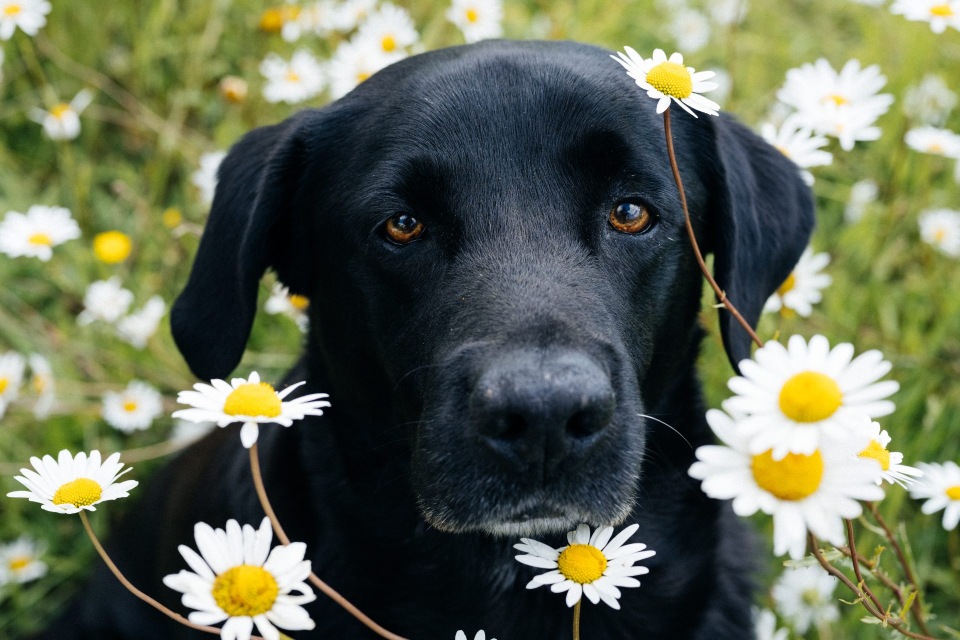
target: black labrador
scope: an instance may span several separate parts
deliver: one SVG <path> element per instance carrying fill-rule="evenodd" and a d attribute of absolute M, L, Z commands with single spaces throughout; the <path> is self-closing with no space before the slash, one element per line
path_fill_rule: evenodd
<path fill-rule="evenodd" d="M 501 640 L 569 638 L 572 612 L 548 588 L 524 589 L 538 571 L 517 563 L 512 545 L 529 535 L 559 547 L 576 523 L 641 525 L 635 538 L 656 550 L 640 588 L 623 590 L 621 612 L 602 604 L 585 606 L 582 625 L 589 639 L 750 639 L 752 541 L 726 504 L 707 499 L 687 473 L 697 446 L 711 441 L 694 365 L 703 331 L 698 324 L 702 287 L 665 150 L 663 123 L 650 101 L 603 49 L 573 43 L 496 41 L 420 54 L 382 70 L 340 101 L 247 134 L 228 154 L 189 282 L 172 311 L 172 328 L 178 345 L 198 378 L 227 377 L 239 363 L 253 321 L 260 278 L 270 268 L 293 292 L 310 297 L 310 328 L 303 357 L 287 380 L 307 380 L 303 393 L 328 391 L 333 406 L 324 417 L 261 430 L 260 445 L 268 491 L 290 536 L 307 543 L 315 571 L 378 622 L 407 638 L 452 640 L 457 629 L 483 630 Z M 703 248 L 713 253 L 716 278 L 749 321 L 756 323 L 764 301 L 787 276 L 808 241 L 814 223 L 812 198 L 792 162 L 727 116 L 693 118 L 676 109 L 673 132 L 696 231 Z M 229 517 L 256 524 L 262 517 L 236 428 L 218 430 L 183 454 L 142 489 L 140 505 L 112 531 L 112 555 L 134 583 L 181 612 L 178 594 L 161 585 L 162 576 L 185 568 L 175 546 L 192 543 L 192 525 L 199 520 L 221 527 Z M 140 640 L 207 637 L 160 618 L 101 571 L 70 614 L 71 622 L 50 637 Z M 366 639 L 376 636 L 322 596 L 308 608 L 318 628 L 294 637 Z M 749 338 L 723 311 L 721 331 L 731 362 L 749 356 Z"/>

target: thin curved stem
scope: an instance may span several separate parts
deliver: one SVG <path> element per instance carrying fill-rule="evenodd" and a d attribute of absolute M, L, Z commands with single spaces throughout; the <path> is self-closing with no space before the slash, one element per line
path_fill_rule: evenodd
<path fill-rule="evenodd" d="M 671 109 L 667 108 L 663 113 L 666 142 L 669 159 L 674 178 L 678 189 L 685 220 L 685 226 L 699 267 L 703 275 L 714 291 L 720 301 L 746 331 L 752 340 L 758 347 L 762 347 L 763 343 L 750 325 L 743 317 L 739 311 L 727 297 L 726 293 L 721 289 L 707 267 L 695 236 L 684 190 L 675 154 L 672 136 L 670 114 Z"/>
<path fill-rule="evenodd" d="M 849 548 L 851 553 L 850 556 L 855 576 L 858 581 L 858 585 L 871 600 L 878 611 L 884 611 L 884 607 L 875 594 L 869 588 L 861 573 L 858 554 L 856 549 L 855 538 L 852 521 L 845 518 L 845 523 Z"/>
<path fill-rule="evenodd" d="M 378 635 L 389 640 L 408 640 L 387 630 L 375 622 L 339 593 L 311 571 L 308 578 L 315 587 L 352 615 L 359 621 Z M 250 466 L 257 495 L 265 514 L 270 521 L 274 531 L 281 542 L 285 545 L 289 545 L 290 541 L 276 516 L 265 490 L 259 463 L 258 447 L 255 442 L 249 450 Z"/>
<path fill-rule="evenodd" d="M 580 618 L 581 612 L 582 598 L 574 605 L 573 618 L 573 640 L 580 640 Z"/>
<path fill-rule="evenodd" d="M 136 597 L 159 611 L 168 617 L 184 625 L 193 629 L 217 635 L 221 635 L 221 629 L 214 627 L 196 624 L 166 607 L 134 586 L 120 571 L 106 552 L 92 528 L 86 515 L 85 511 L 81 510 L 78 514 L 85 530 L 96 550 L 108 568 L 122 585 Z M 257 636 L 251 636 L 251 640 L 264 640 Z"/>

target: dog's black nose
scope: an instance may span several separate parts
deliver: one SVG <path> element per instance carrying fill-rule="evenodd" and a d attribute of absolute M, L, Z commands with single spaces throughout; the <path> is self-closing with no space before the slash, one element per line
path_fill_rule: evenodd
<path fill-rule="evenodd" d="M 512 351 L 496 359 L 486 367 L 476 384 L 470 398 L 470 409 L 473 426 L 483 442 L 508 464 L 526 473 L 541 468 L 544 477 L 548 477 L 564 459 L 575 460 L 587 452 L 600 438 L 601 433 L 610 423 L 615 409 L 615 397 L 609 376 L 590 356 L 578 351 L 525 349 Z"/>

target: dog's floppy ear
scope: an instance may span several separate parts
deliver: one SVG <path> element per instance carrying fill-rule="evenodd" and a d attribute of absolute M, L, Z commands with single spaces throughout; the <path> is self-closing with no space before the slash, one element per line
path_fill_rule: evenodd
<path fill-rule="evenodd" d="M 321 112 L 306 110 L 280 124 L 259 128 L 245 135 L 230 151 L 219 167 L 216 193 L 188 282 L 172 308 L 171 326 L 174 339 L 193 372 L 201 379 L 224 378 L 236 367 L 242 356 L 255 314 L 259 281 L 267 268 L 273 266 L 283 282 L 295 292 L 305 290 L 303 281 L 310 269 L 303 263 L 310 253 L 298 245 L 300 234 L 290 233 L 297 214 L 291 205 L 305 164 L 308 130 Z"/>
<path fill-rule="evenodd" d="M 815 222 L 813 198 L 796 165 L 750 130 L 729 118 L 722 115 L 719 119 L 712 119 L 715 134 L 717 179 L 713 188 L 709 231 L 714 258 L 715 279 L 751 326 L 756 326 L 766 300 L 788 277 L 809 241 Z M 735 369 L 741 360 L 750 357 L 751 340 L 745 330 L 727 310 L 720 310 L 720 323 L 723 342 L 729 358 Z"/>

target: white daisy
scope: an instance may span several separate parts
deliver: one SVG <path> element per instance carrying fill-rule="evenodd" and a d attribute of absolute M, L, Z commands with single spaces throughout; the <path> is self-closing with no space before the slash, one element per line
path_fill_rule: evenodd
<path fill-rule="evenodd" d="M 501 37 L 503 33 L 502 25 L 503 13 L 502 0 L 453 0 L 452 4 L 446 13 L 446 17 L 463 32 L 466 43 L 476 42 L 481 40 Z"/>
<path fill-rule="evenodd" d="M 49 455 L 45 455 L 42 460 L 36 457 L 30 459 L 33 469 L 21 469 L 22 475 L 14 478 L 28 489 L 8 493 L 7 497 L 22 498 L 41 504 L 42 509 L 56 513 L 73 514 L 83 510 L 96 511 L 95 506 L 102 502 L 128 496 L 131 489 L 137 486 L 138 482 L 133 480 L 115 482 L 119 477 L 130 471 L 129 467 L 125 469 L 119 459 L 120 453 L 114 453 L 101 463 L 100 451 L 94 450 L 88 454 L 81 452 L 74 456 L 67 450 L 61 450 L 56 461 Z"/>
<path fill-rule="evenodd" d="M 691 9 L 682 9 L 675 13 L 669 25 L 670 33 L 679 48 L 691 53 L 697 52 L 709 43 L 711 35 L 711 25 L 709 19 L 701 12 Z"/>
<path fill-rule="evenodd" d="M 876 93 L 886 85 L 886 79 L 876 64 L 862 69 L 859 61 L 855 59 L 848 61 L 838 74 L 826 59 L 821 58 L 814 63 L 791 69 L 787 72 L 785 85 L 777 92 L 778 99 L 796 110 L 801 123 L 821 134 L 837 137 L 844 151 L 852 149 L 856 141 L 877 140 L 882 132 L 874 123 L 878 117 L 886 112 L 893 101 L 893 95 Z"/>
<path fill-rule="evenodd" d="M 773 517 L 774 533 L 774 553 L 779 556 L 788 553 L 794 559 L 801 559 L 806 551 L 807 530 L 835 545 L 843 544 L 845 534 L 842 519 L 858 517 L 863 511 L 859 500 L 881 500 L 885 493 L 876 483 L 878 468 L 874 462 L 856 457 L 862 441 L 836 440 L 828 446 L 803 454 L 789 453 L 779 460 L 775 459 L 771 449 L 752 454 L 750 442 L 739 423 L 722 411 L 709 410 L 706 417 L 711 428 L 723 445 L 700 446 L 695 453 L 698 460 L 689 469 L 689 476 L 702 481 L 701 488 L 711 499 L 732 500 L 732 508 L 737 515 L 745 517 L 761 511 Z"/>
<path fill-rule="evenodd" d="M 657 113 L 663 113 L 670 106 L 671 100 L 695 117 L 694 109 L 710 115 L 718 115 L 719 105 L 697 93 L 713 90 L 718 85 L 708 80 L 716 74 L 711 71 L 695 72 L 694 67 L 684 67 L 681 53 L 673 53 L 668 59 L 662 49 L 655 49 L 651 59 L 643 59 L 633 48 L 626 46 L 624 55 L 622 51 L 611 57 L 627 70 L 628 75 L 635 80 L 636 84 L 647 92 L 648 97 L 658 100 Z"/>
<path fill-rule="evenodd" d="M 921 238 L 947 255 L 953 257 L 960 257 L 960 211 L 945 209 L 936 209 L 922 212 L 918 218 Z"/>
<path fill-rule="evenodd" d="M 43 262 L 49 261 L 52 256 L 52 247 L 80 237 L 80 228 L 73 219 L 69 210 L 63 207 L 32 205 L 25 214 L 14 211 L 8 212 L 0 225 L 0 252 L 12 257 L 26 256 L 39 258 Z"/>
<path fill-rule="evenodd" d="M 815 135 L 810 128 L 804 125 L 797 116 L 791 115 L 786 118 L 778 129 L 773 123 L 765 123 L 761 125 L 761 134 L 763 138 L 777 149 L 801 169 L 830 165 L 833 160 L 832 154 L 821 149 L 829 143 L 826 137 Z M 813 175 L 808 171 L 801 171 L 801 175 L 807 184 L 812 186 L 814 182 Z"/>
<path fill-rule="evenodd" d="M 170 440 L 177 443 L 186 443 L 198 440 L 213 430 L 217 426 L 212 422 L 192 422 L 184 420 L 176 420 L 170 436 Z"/>
<path fill-rule="evenodd" d="M 843 343 L 831 348 L 825 336 L 815 335 L 808 343 L 799 335 L 790 336 L 787 348 L 775 341 L 769 341 L 755 352 L 753 359 L 745 359 L 738 364 L 742 375 L 731 379 L 727 385 L 736 394 L 727 401 L 731 410 L 746 415 L 738 422 L 744 437 L 750 439 L 750 452 L 756 454 L 772 449 L 775 460 L 780 460 L 788 453 L 813 454 L 823 441 L 843 440 L 854 436 L 859 442 L 858 452 L 868 444 L 872 430 L 869 419 L 891 414 L 896 406 L 887 398 L 900 388 L 896 381 L 877 381 L 889 372 L 891 365 L 878 350 L 868 351 L 853 359 L 854 345 Z"/>
<path fill-rule="evenodd" d="M 32 411 L 36 417 L 42 419 L 49 415 L 55 402 L 55 383 L 51 366 L 48 360 L 40 354 L 35 353 L 28 356 L 28 362 L 31 373 L 29 386 L 37 398 Z"/>
<path fill-rule="evenodd" d="M 863 5 L 865 6 L 876 7 L 884 5 L 888 0 L 850 0 L 857 4 Z"/>
<path fill-rule="evenodd" d="M 921 124 L 937 126 L 943 124 L 947 119 L 952 109 L 956 106 L 958 99 L 957 94 L 950 90 L 942 78 L 936 75 L 928 74 L 922 78 L 919 83 L 908 88 L 905 94 L 903 102 L 903 111 L 907 116 Z"/>
<path fill-rule="evenodd" d="M 161 393 L 148 384 L 142 381 L 132 380 L 122 392 L 105 392 L 103 398 L 102 417 L 111 427 L 128 434 L 138 430 L 146 430 L 151 426 L 153 421 L 163 413 Z"/>
<path fill-rule="evenodd" d="M 312 590 L 304 581 L 310 575 L 310 562 L 304 559 L 306 544 L 299 542 L 271 549 L 272 533 L 269 520 L 264 518 L 258 530 L 230 519 L 224 529 L 215 529 L 204 523 L 195 524 L 194 535 L 199 554 L 186 545 L 179 545 L 178 550 L 192 571 L 183 570 L 163 577 L 164 585 L 183 594 L 181 603 L 192 610 L 187 619 L 196 624 L 209 625 L 224 622 L 221 632 L 222 639 L 249 640 L 255 624 L 263 638 L 274 640 L 280 637 L 278 630 L 312 630 L 315 625 L 302 605 L 316 600 Z"/>
<path fill-rule="evenodd" d="M 799 568 L 787 569 L 783 572 L 771 589 L 771 595 L 781 615 L 788 620 L 795 631 L 799 634 L 805 634 L 811 626 L 835 621 L 839 619 L 839 610 L 832 595 L 838 581 L 818 565 Z"/>
<path fill-rule="evenodd" d="M 960 0 L 895 0 L 889 10 L 896 15 L 903 15 L 907 20 L 928 22 L 932 31 L 940 35 L 949 27 L 960 30 Z"/>
<path fill-rule="evenodd" d="M 403 54 L 395 52 L 391 54 L 385 54 L 377 44 L 368 40 L 354 38 L 339 45 L 328 64 L 328 72 L 330 83 L 330 94 L 333 99 L 339 99 L 379 70 L 403 58 Z"/>
<path fill-rule="evenodd" d="M 122 287 L 119 276 L 114 276 L 107 280 L 96 281 L 90 284 L 85 294 L 84 301 L 84 310 L 78 315 L 78 324 L 85 326 L 94 321 L 99 320 L 110 323 L 115 323 L 125 314 L 133 301 L 134 296 L 132 292 Z"/>
<path fill-rule="evenodd" d="M 322 37 L 328 36 L 333 28 L 334 14 L 337 8 L 335 3 L 331 0 L 321 0 L 301 6 L 295 18 L 285 21 L 281 29 L 281 36 L 288 42 L 294 42 L 298 40 L 305 34 L 311 34 Z"/>
<path fill-rule="evenodd" d="M 80 115 L 93 100 L 93 93 L 87 90 L 82 90 L 68 103 L 59 103 L 52 107 L 49 111 L 37 108 L 30 110 L 30 118 L 41 125 L 47 137 L 53 140 L 74 140 L 79 136 L 81 129 Z"/>
<path fill-rule="evenodd" d="M 181 391 L 176 401 L 192 408 L 175 411 L 172 417 L 195 422 L 214 422 L 221 428 L 235 422 L 242 422 L 241 441 L 249 449 L 257 440 L 259 423 L 276 423 L 286 427 L 308 415 L 317 416 L 323 415 L 322 408 L 331 406 L 325 393 L 310 394 L 287 401 L 283 400 L 305 382 L 300 382 L 289 386 L 279 393 L 270 385 L 261 381 L 257 372 L 252 372 L 248 379 L 234 378 L 229 385 L 224 380 L 214 379 L 210 384 L 198 383 L 194 385 L 194 391 Z"/>
<path fill-rule="evenodd" d="M 281 314 L 288 316 L 295 322 L 301 331 L 306 331 L 308 321 L 307 310 L 310 302 L 306 297 L 295 294 L 290 294 L 289 289 L 279 282 L 275 282 L 271 290 L 271 294 L 266 301 L 264 308 L 267 313 L 272 315 Z"/>
<path fill-rule="evenodd" d="M 891 439 L 886 430 L 882 430 L 879 423 L 872 422 L 873 436 L 868 446 L 857 455 L 862 458 L 867 458 L 875 460 L 881 465 L 881 476 L 876 480 L 879 485 L 884 479 L 891 484 L 895 483 L 905 488 L 924 475 L 920 470 L 903 464 L 903 453 L 888 450 Z"/>
<path fill-rule="evenodd" d="M 225 151 L 217 151 L 201 154 L 199 161 L 199 167 L 191 176 L 191 183 L 198 188 L 201 195 L 201 199 L 204 204 L 209 205 L 213 201 L 218 180 L 218 173 L 220 165 L 227 154 Z"/>
<path fill-rule="evenodd" d="M 845 206 L 844 214 L 844 218 L 847 223 L 854 223 L 860 220 L 866 212 L 869 206 L 875 202 L 879 193 L 879 189 L 877 183 L 870 179 L 865 179 L 857 182 L 851 187 L 849 198 Z"/>
<path fill-rule="evenodd" d="M 464 631 L 458 630 L 455 637 L 455 640 L 468 640 L 467 636 Z M 475 635 L 473 640 L 486 640 L 486 635 L 483 630 L 479 630 Z M 496 640 L 494 637 L 489 640 Z"/>
<path fill-rule="evenodd" d="M 343 32 L 349 32 L 357 28 L 370 14 L 375 9 L 377 0 L 344 0 L 335 6 L 334 14 L 332 17 L 332 25 L 335 30 Z"/>
<path fill-rule="evenodd" d="M 784 312 L 788 310 L 796 313 L 803 317 L 809 317 L 812 312 L 812 305 L 819 303 L 822 299 L 821 291 L 832 283 L 832 277 L 821 272 L 830 263 L 830 256 L 826 253 L 813 254 L 812 247 L 808 247 L 803 253 L 794 269 L 773 295 L 767 301 L 763 311 L 768 312 Z"/>
<path fill-rule="evenodd" d="M 44 576 L 47 572 L 47 565 L 40 559 L 43 554 L 43 547 L 26 536 L 22 536 L 11 543 L 0 545 L 0 586 L 12 583 L 21 584 L 32 581 Z"/>
<path fill-rule="evenodd" d="M 10 351 L 0 355 L 0 418 L 5 414 L 7 406 L 18 397 L 25 369 L 25 361 L 22 355 L 15 352 Z"/>
<path fill-rule="evenodd" d="M 945 530 L 949 531 L 955 529 L 960 521 L 960 467 L 954 462 L 948 461 L 941 464 L 935 463 L 918 463 L 918 468 L 925 475 L 910 487 L 910 494 L 912 498 L 927 501 L 921 506 L 921 510 L 926 516 L 944 509 L 942 524 Z"/>
<path fill-rule="evenodd" d="M 642 543 L 624 544 L 639 528 L 638 524 L 630 525 L 613 538 L 613 527 L 600 527 L 591 535 L 589 526 L 581 523 L 575 531 L 570 531 L 567 535 L 568 545 L 556 549 L 533 539 L 525 538 L 513 547 L 525 554 L 516 556 L 516 560 L 524 564 L 549 571 L 533 578 L 527 585 L 528 589 L 549 585 L 552 592 L 559 593 L 566 592 L 566 606 L 573 607 L 584 595 L 596 605 L 601 600 L 614 609 L 619 610 L 620 588 L 639 587 L 641 583 L 634 577 L 649 573 L 649 569 L 642 566 L 633 566 L 635 562 L 651 557 L 656 554 Z"/>
<path fill-rule="evenodd" d="M 309 51 L 302 49 L 294 53 L 289 62 L 272 52 L 260 63 L 260 72 L 268 82 L 263 88 L 263 94 L 267 102 L 274 103 L 282 102 L 290 104 L 297 104 L 315 97 L 321 93 L 326 83 L 322 64 Z"/>
<path fill-rule="evenodd" d="M 20 28 L 26 35 L 33 36 L 46 24 L 46 15 L 51 11 L 51 4 L 45 0 L 0 0 L 0 40 L 9 40 L 13 35 L 16 29 Z"/>
<path fill-rule="evenodd" d="M 768 609 L 760 610 L 754 607 L 753 615 L 756 640 L 788 640 L 789 631 L 784 628 L 778 629 L 776 617 L 774 613 Z"/>
<path fill-rule="evenodd" d="M 140 309 L 120 319 L 116 325 L 117 332 L 120 338 L 139 349 L 143 349 L 149 340 L 155 333 L 166 311 L 166 305 L 161 297 L 154 295 Z"/>
<path fill-rule="evenodd" d="M 929 126 L 924 126 L 911 129 L 905 134 L 904 140 L 909 147 L 920 152 L 954 158 L 960 158 L 960 135 L 947 129 Z"/>
<path fill-rule="evenodd" d="M 729 26 L 740 23 L 745 19 L 749 6 L 748 0 L 713 0 L 707 4 L 711 16 L 716 23 L 723 26 Z"/>
<path fill-rule="evenodd" d="M 369 42 L 383 54 L 400 54 L 410 47 L 417 43 L 419 37 L 412 19 L 407 11 L 390 3 L 384 3 L 369 15 L 360 26 L 356 38 L 360 41 Z"/>

